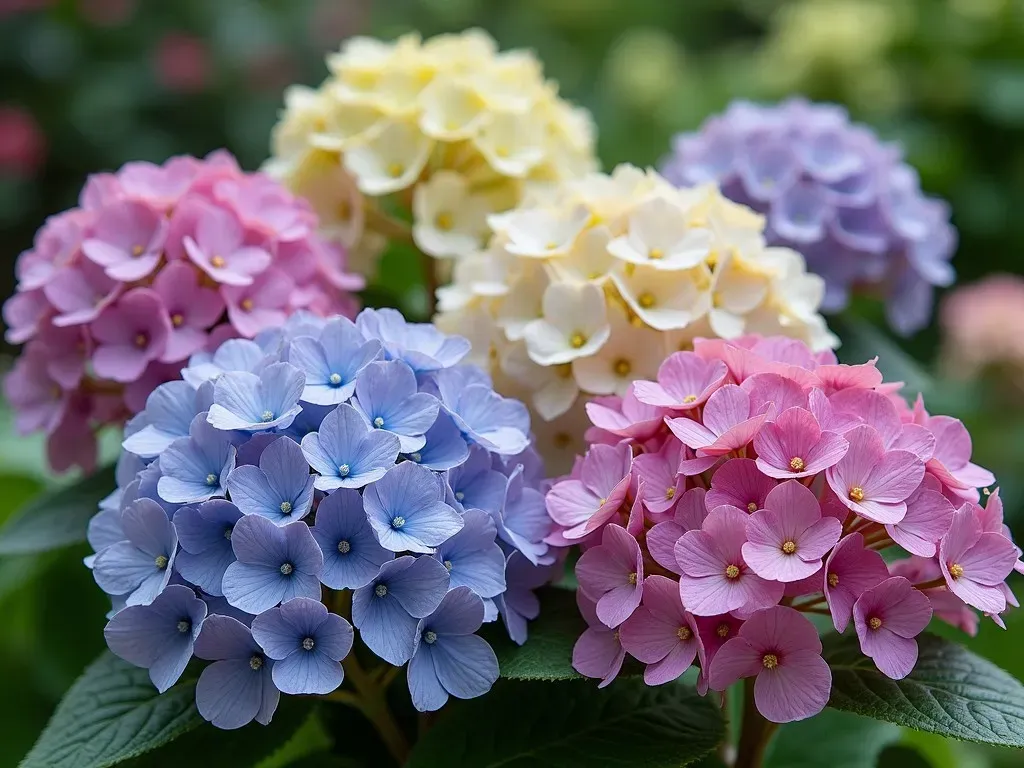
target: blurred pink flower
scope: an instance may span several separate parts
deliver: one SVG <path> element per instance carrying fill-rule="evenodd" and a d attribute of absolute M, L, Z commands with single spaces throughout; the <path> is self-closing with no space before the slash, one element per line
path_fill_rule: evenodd
<path fill-rule="evenodd" d="M 159 82 L 168 90 L 181 93 L 194 93 L 204 90 L 210 79 L 212 64 L 206 43 L 198 37 L 182 33 L 174 32 L 166 34 L 158 43 L 154 55 L 154 65 Z"/>
<path fill-rule="evenodd" d="M 968 378 L 976 376 L 987 366 L 1007 365 L 1018 374 L 1024 374 L 1024 336 L 1010 331 L 1024 324 L 1024 278 L 1007 274 L 994 274 L 972 284 L 958 288 L 947 296 L 941 305 L 940 322 L 944 333 L 943 354 L 945 367 L 953 377 Z"/>
<path fill-rule="evenodd" d="M 26 177 L 33 176 L 45 160 L 46 152 L 46 139 L 37 123 L 31 114 L 22 108 L 11 105 L 0 105 L 0 174 L 5 173 Z M 0 18 L 4 15 L 3 6 L 4 0 L 0 0 Z"/>

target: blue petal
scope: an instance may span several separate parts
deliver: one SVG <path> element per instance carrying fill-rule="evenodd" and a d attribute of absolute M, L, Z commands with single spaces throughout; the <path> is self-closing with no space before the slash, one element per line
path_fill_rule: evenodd
<path fill-rule="evenodd" d="M 445 413 L 439 413 L 434 423 L 425 434 L 426 443 L 420 451 L 410 455 L 410 459 L 433 470 L 440 471 L 448 470 L 463 464 L 469 456 L 469 448 L 462 436 L 461 431 L 450 416 Z"/>
<path fill-rule="evenodd" d="M 412 657 L 415 647 L 416 630 L 418 625 L 418 620 L 410 615 L 390 592 L 383 597 L 377 597 L 374 591 L 375 583 L 354 591 L 353 600 L 353 622 L 360 632 L 360 638 L 373 653 L 390 664 L 399 667 Z"/>
<path fill-rule="evenodd" d="M 316 525 L 311 528 L 311 532 L 324 554 L 324 566 L 320 580 L 331 589 L 355 589 L 366 585 L 376 577 L 381 565 L 394 557 L 393 553 L 380 546 L 369 527 L 359 494 L 355 491 L 343 489 L 334 492 L 321 501 L 317 510 Z M 346 552 L 342 553 L 338 548 L 342 541 L 346 543 Z"/>
<path fill-rule="evenodd" d="M 212 661 L 228 659 L 249 661 L 253 654 L 262 653 L 259 646 L 253 638 L 250 629 L 243 623 L 229 616 L 217 615 L 210 615 L 206 620 L 195 643 L 195 655 L 199 658 Z"/>
<path fill-rule="evenodd" d="M 273 679 L 278 689 L 287 694 L 327 694 L 337 689 L 344 680 L 344 672 L 340 662 L 332 660 L 315 649 L 307 652 L 300 648 L 281 661 L 274 662 Z"/>
<path fill-rule="evenodd" d="M 485 612 L 482 599 L 467 587 L 461 586 L 452 589 L 446 594 L 436 609 L 423 622 L 423 630 L 429 629 L 439 636 L 468 635 L 478 630 L 483 622 Z"/>
<path fill-rule="evenodd" d="M 218 728 L 230 730 L 239 728 L 252 721 L 260 710 L 263 700 L 264 675 L 262 669 L 253 670 L 247 658 L 218 661 L 206 667 L 202 672 L 196 687 L 196 705 L 202 717 Z"/>
<path fill-rule="evenodd" d="M 448 572 L 441 563 L 430 557 L 415 558 L 411 564 L 404 564 L 404 567 L 393 567 L 398 563 L 407 559 L 403 557 L 382 566 L 380 575 L 376 581 L 387 585 L 389 595 L 393 596 L 407 613 L 415 618 L 423 618 L 435 610 L 448 590 L 450 579 Z M 395 569 L 387 573 L 391 567 Z"/>
<path fill-rule="evenodd" d="M 407 679 L 412 702 L 417 711 L 424 712 L 436 711 L 447 703 L 449 695 L 438 679 L 434 669 L 433 654 L 433 647 L 421 642 L 414 657 L 410 660 L 407 671 Z"/>
<path fill-rule="evenodd" d="M 223 588 L 224 596 L 232 606 L 251 614 L 257 615 L 272 608 L 285 599 L 289 592 L 289 585 L 294 576 L 283 576 L 280 571 L 280 566 L 255 565 L 236 561 L 227 567 L 223 580 Z"/>
<path fill-rule="evenodd" d="M 440 683 L 452 696 L 462 699 L 470 699 L 485 694 L 491 688 L 498 678 L 499 671 L 497 659 L 491 647 L 481 638 L 475 635 L 439 636 L 432 654 L 435 672 Z"/>

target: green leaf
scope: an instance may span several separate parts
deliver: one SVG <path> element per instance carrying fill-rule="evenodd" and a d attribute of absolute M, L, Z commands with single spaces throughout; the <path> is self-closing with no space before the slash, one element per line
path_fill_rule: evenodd
<path fill-rule="evenodd" d="M 0 530 L 0 555 L 26 554 L 48 551 L 86 540 L 86 531 L 89 520 L 96 513 L 98 503 L 116 487 L 113 467 L 107 467 L 73 484 L 38 496 L 13 515 Z"/>
<path fill-rule="evenodd" d="M 826 765 L 830 768 L 875 768 L 877 758 L 885 748 L 901 739 L 901 729 L 895 725 L 844 712 L 828 709 L 810 719 L 781 726 L 768 749 L 765 764 L 766 768 L 818 768 Z"/>
<path fill-rule="evenodd" d="M 182 682 L 163 694 L 158 694 L 149 679 L 147 671 L 130 665 L 108 652 L 104 652 L 73 685 L 63 699 L 37 742 L 21 764 L 21 768 L 105 768 L 155 749 L 203 723 L 194 705 L 194 682 Z"/>
<path fill-rule="evenodd" d="M 649 688 L 640 680 L 626 678 L 601 691 L 592 681 L 564 681 L 553 683 L 506 681 L 498 684 L 487 696 L 468 702 L 452 702 L 414 749 L 406 768 L 433 768 L 437 766 L 472 766 L 476 768 L 575 768 L 582 765 L 615 765 L 649 768 L 678 768 L 696 760 L 714 748 L 724 736 L 724 725 L 720 711 L 710 699 L 700 698 L 692 688 L 681 683 Z"/>
<path fill-rule="evenodd" d="M 568 680 L 582 677 L 572 668 L 571 662 L 573 646 L 586 627 L 577 607 L 574 593 L 563 589 L 547 588 L 537 592 L 541 603 L 541 611 L 538 619 L 529 623 L 527 644 L 520 646 L 509 640 L 503 624 L 498 622 L 489 626 L 484 635 L 492 645 L 497 656 L 501 677 L 517 680 Z"/>
<path fill-rule="evenodd" d="M 833 684 L 829 706 L 903 726 L 963 740 L 1024 748 L 1024 684 L 993 664 L 957 644 L 930 634 L 919 636 L 919 660 L 913 672 L 903 680 L 892 680 L 880 673 L 871 660 L 860 652 L 856 636 L 831 635 L 826 639 L 824 655 L 833 671 Z"/>

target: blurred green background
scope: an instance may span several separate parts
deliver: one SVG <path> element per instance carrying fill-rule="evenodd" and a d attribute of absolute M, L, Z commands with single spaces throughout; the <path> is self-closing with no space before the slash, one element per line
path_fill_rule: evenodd
<path fill-rule="evenodd" d="M 692 129 L 736 98 L 774 100 L 793 93 L 845 103 L 855 117 L 902 144 L 928 192 L 950 199 L 961 238 L 956 265 L 960 287 L 994 273 L 1024 273 L 1024 23 L 1023 0 L 373 0 L 0 0 L 0 261 L 0 296 L 13 291 L 13 264 L 46 216 L 73 205 L 87 174 L 139 159 L 159 161 L 178 153 L 202 154 L 227 146 L 249 170 L 263 162 L 283 88 L 291 82 L 318 83 L 324 75 L 323 55 L 351 34 L 395 35 L 418 29 L 424 36 L 482 25 L 506 47 L 534 47 L 566 97 L 591 108 L 600 131 L 599 152 L 606 169 L 621 161 L 653 165 L 666 153 L 673 132 Z M 0 558 L 0 766 L 17 765 L 69 683 L 102 647 L 104 600 L 81 565 L 82 548 L 47 555 Z M 965 334 L 947 334 L 938 320 L 912 340 L 893 341 L 881 324 L 880 307 L 865 300 L 836 322 L 847 361 L 879 354 L 890 378 L 905 379 L 910 391 L 924 390 L 932 410 L 962 417 L 975 437 L 975 459 L 999 475 L 1017 539 L 1024 536 L 1024 358 L 982 336 L 969 337 L 994 347 L 978 366 L 961 366 Z M 55 480 L 44 472 L 41 441 L 14 437 L 7 412 L 0 409 L 0 520 Z M 988 766 L 1021 764 L 1017 755 L 907 734 L 882 754 L 879 765 Z M 986 622 L 972 647 L 1024 678 L 1024 620 L 1011 613 L 1006 634 Z M 996 336 L 1020 336 L 1024 299 L 995 308 Z M 382 270 L 386 291 L 407 290 L 410 277 Z M 974 316 L 970 303 L 951 323 Z M 106 456 L 116 455 L 117 437 L 110 436 Z M 802 765 L 821 764 L 809 753 Z"/>

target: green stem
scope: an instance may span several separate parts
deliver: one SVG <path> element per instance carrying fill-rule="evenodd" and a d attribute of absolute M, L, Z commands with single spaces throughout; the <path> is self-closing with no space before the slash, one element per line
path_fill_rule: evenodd
<path fill-rule="evenodd" d="M 737 756 L 732 768 L 761 768 L 766 750 L 771 738 L 778 726 L 768 721 L 758 712 L 754 699 L 754 688 L 755 678 L 747 678 L 744 683 L 744 704 L 740 737 Z"/>

